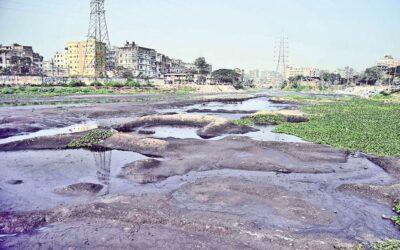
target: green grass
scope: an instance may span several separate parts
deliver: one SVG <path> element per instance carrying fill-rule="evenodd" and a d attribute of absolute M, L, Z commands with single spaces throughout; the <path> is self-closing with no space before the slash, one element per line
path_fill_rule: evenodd
<path fill-rule="evenodd" d="M 361 99 L 354 98 L 348 101 L 344 101 L 337 103 L 329 103 L 307 106 L 302 109 L 310 117 L 310 121 L 306 123 L 284 123 L 275 128 L 274 132 L 285 133 L 295 135 L 309 141 L 324 144 L 328 144 L 338 148 L 364 152 L 377 155 L 400 155 L 400 105 L 395 103 L 389 103 L 381 101 Z"/>
<path fill-rule="evenodd" d="M 233 122 L 237 125 L 243 126 L 262 125 L 274 125 L 281 124 L 287 121 L 287 119 L 284 115 L 276 113 L 259 113 L 261 114 L 256 114 L 248 117 L 236 120 Z"/>
<path fill-rule="evenodd" d="M 81 148 L 90 148 L 104 140 L 113 135 L 113 132 L 109 130 L 101 129 L 95 129 L 90 131 L 86 134 L 80 138 L 72 141 L 68 144 L 68 148 L 76 149 Z"/>
<path fill-rule="evenodd" d="M 122 83 L 109 81 L 103 86 L 98 82 L 94 82 L 89 86 L 80 87 L 62 86 L 28 86 L 10 87 L 0 86 L 0 98 L 19 98 L 42 97 L 68 96 L 75 95 L 111 95 L 115 94 L 120 95 L 133 95 L 141 93 L 156 93 L 189 94 L 193 93 L 196 90 L 189 88 L 185 88 L 176 90 L 160 89 L 156 86 L 149 84 L 142 85 L 134 81 L 130 81 L 124 84 Z"/>
<path fill-rule="evenodd" d="M 29 97 L 36 96 L 49 97 L 56 96 L 77 95 L 100 94 L 112 94 L 113 92 L 112 90 L 103 88 L 99 89 L 92 87 L 34 87 L 28 86 L 26 87 L 4 87 L 0 88 L 0 97 Z"/>
<path fill-rule="evenodd" d="M 394 208 L 393 207 L 394 212 L 395 212 L 399 215 L 395 216 L 394 216 L 391 218 L 394 223 L 399 226 L 400 226 L 400 202 L 396 202 L 396 204 Z"/>
<path fill-rule="evenodd" d="M 274 100 L 281 101 L 292 101 L 310 103 L 326 103 L 343 102 L 350 101 L 354 98 L 350 97 L 322 97 L 312 96 L 306 95 L 308 96 L 300 95 L 292 95 L 288 96 L 284 96 L 271 98 Z"/>
<path fill-rule="evenodd" d="M 398 240 L 387 240 L 389 241 L 381 242 L 376 243 L 373 247 L 374 250 L 400 250 L 400 241 Z"/>

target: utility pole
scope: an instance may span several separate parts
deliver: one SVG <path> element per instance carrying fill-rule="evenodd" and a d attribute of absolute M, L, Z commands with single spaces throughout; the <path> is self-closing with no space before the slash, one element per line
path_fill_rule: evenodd
<path fill-rule="evenodd" d="M 95 56 L 93 57 L 87 63 L 87 58 L 88 50 L 87 46 L 89 41 L 92 40 L 105 44 L 105 56 L 107 57 L 108 52 L 111 48 L 105 14 L 105 0 L 91 0 L 90 5 L 90 19 L 85 50 L 84 60 L 83 75 L 87 66 L 86 64 L 92 65 L 95 69 L 95 77 L 99 77 L 96 67 L 97 62 L 98 58 L 96 58 L 97 55 L 95 49 L 97 48 L 93 48 Z M 106 70 L 108 67 L 106 58 L 104 58 L 106 65 Z"/>
<path fill-rule="evenodd" d="M 277 76 L 278 75 L 280 74 L 284 78 L 285 68 L 288 62 L 288 37 L 283 34 L 278 39 L 275 45 L 275 54 L 276 68 L 275 72 Z"/>

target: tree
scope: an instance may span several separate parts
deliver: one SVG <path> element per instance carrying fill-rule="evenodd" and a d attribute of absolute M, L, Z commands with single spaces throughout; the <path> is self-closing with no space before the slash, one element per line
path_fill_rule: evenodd
<path fill-rule="evenodd" d="M 323 81 L 331 84 L 340 83 L 341 76 L 340 75 L 340 74 L 331 73 L 327 71 L 321 71 L 320 74 L 320 79 Z"/>
<path fill-rule="evenodd" d="M 194 65 L 196 66 L 197 72 L 201 75 L 206 75 L 210 73 L 209 70 L 210 65 L 207 63 L 205 58 L 204 57 L 200 57 L 195 60 Z"/>
<path fill-rule="evenodd" d="M 235 84 L 241 81 L 240 80 L 241 75 L 234 70 L 228 69 L 221 69 L 214 71 L 212 74 L 212 76 L 217 82 L 222 83 L 228 83 Z"/>
<path fill-rule="evenodd" d="M 364 72 L 360 78 L 360 82 L 370 85 L 374 85 L 380 78 L 381 73 L 379 68 L 375 66 L 376 67 L 367 68 Z"/>

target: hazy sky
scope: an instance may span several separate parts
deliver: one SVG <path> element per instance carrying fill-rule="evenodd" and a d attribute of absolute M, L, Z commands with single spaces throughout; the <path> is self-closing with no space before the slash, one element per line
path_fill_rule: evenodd
<path fill-rule="evenodd" d="M 245 68 L 274 69 L 274 45 L 278 36 L 284 31 L 289 39 L 289 62 L 294 65 L 318 67 L 331 70 L 348 65 L 359 70 L 371 65 L 386 54 L 400 57 L 400 0 L 225 0 L 106 0 L 106 13 L 111 43 L 118 46 L 123 45 L 126 40 L 135 41 L 140 45 L 153 48 L 172 57 L 192 61 L 199 56 L 203 56 L 217 68 L 225 67 L 229 68 L 238 67 Z M 90 0 L 0 0 L 0 44 L 10 44 L 14 42 L 33 46 L 36 51 L 48 58 L 55 52 L 64 49 L 66 41 L 85 40 L 89 19 L 89 8 Z"/>

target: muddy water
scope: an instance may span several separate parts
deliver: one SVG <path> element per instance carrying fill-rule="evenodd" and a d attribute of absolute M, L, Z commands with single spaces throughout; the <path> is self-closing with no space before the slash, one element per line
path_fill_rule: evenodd
<path fill-rule="evenodd" d="M 95 122 L 86 122 L 88 123 L 77 124 L 70 126 L 59 128 L 55 128 L 43 130 L 37 131 L 39 132 L 28 133 L 28 134 L 9 137 L 4 139 L 0 139 L 0 144 L 1 144 L 29 139 L 37 137 L 46 136 L 50 136 L 62 134 L 74 133 L 78 132 L 82 132 L 94 129 L 98 127 L 97 123 Z"/>
<path fill-rule="evenodd" d="M 201 104 L 192 105 L 185 108 L 188 109 L 204 109 L 217 110 L 221 109 L 231 111 L 236 111 L 234 110 L 243 111 L 266 110 L 277 110 L 289 106 L 285 104 L 277 104 L 271 103 L 267 97 L 259 97 L 261 98 L 256 98 L 247 100 L 242 102 L 233 102 L 229 103 L 217 102 L 212 102 Z"/>
<path fill-rule="evenodd" d="M 189 110 L 195 109 L 202 110 L 208 110 L 211 112 L 203 113 L 193 113 L 196 114 L 206 114 L 211 115 L 218 116 L 229 119 L 238 119 L 249 111 L 272 110 L 277 110 L 290 106 L 285 104 L 276 104 L 269 101 L 269 98 L 265 97 L 260 97 L 258 98 L 250 99 L 245 101 L 239 102 L 232 102 L 228 103 L 222 102 L 210 102 L 198 104 L 177 108 L 164 109 L 159 111 L 161 113 L 169 113 L 173 112 L 180 113 L 184 113 Z M 229 111 L 239 111 L 238 114 L 230 114 Z M 211 111 L 218 111 L 221 110 L 226 110 L 226 113 L 220 112 L 216 113 Z M 240 114 L 240 111 L 244 112 Z"/>
<path fill-rule="evenodd" d="M 132 152 L 113 151 L 103 152 L 92 152 L 84 150 L 63 150 L 59 151 L 35 151 L 13 152 L 0 152 L 0 211 L 23 211 L 47 209 L 58 205 L 87 202 L 92 200 L 96 197 L 90 196 L 65 196 L 53 193 L 54 189 L 82 182 L 97 183 L 104 186 L 98 195 L 124 193 L 133 188 L 131 183 L 123 179 L 117 177 L 124 165 L 140 159 L 145 159 L 145 156 Z M 12 185 L 7 182 L 10 180 L 22 180 L 22 184 Z"/>

